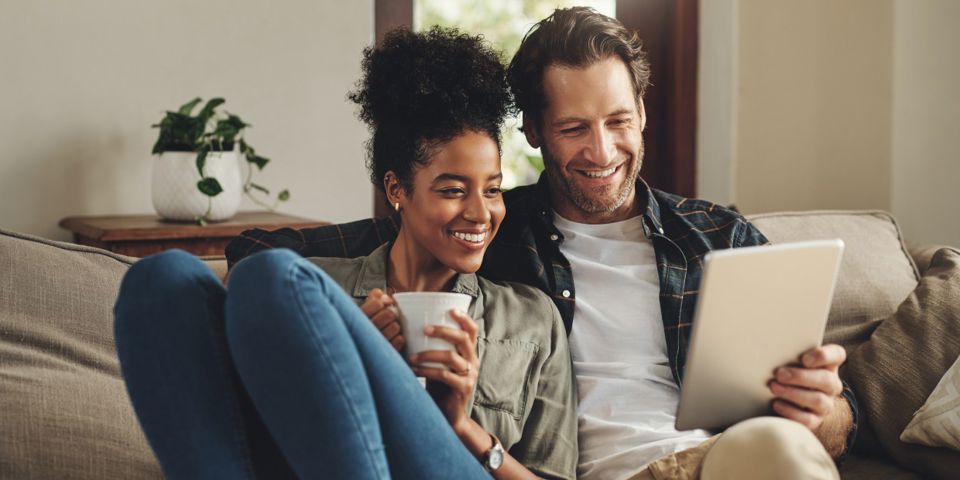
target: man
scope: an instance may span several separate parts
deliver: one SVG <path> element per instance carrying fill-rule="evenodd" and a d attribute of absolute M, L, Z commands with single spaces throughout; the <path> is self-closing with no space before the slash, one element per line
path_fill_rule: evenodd
<path fill-rule="evenodd" d="M 677 432 L 673 427 L 704 254 L 709 250 L 766 244 L 765 237 L 736 213 L 707 202 L 683 198 L 649 188 L 638 175 L 643 159 L 642 131 L 646 120 L 642 97 L 649 82 L 649 69 L 638 41 L 620 23 L 586 8 L 559 9 L 531 29 L 510 64 L 509 78 L 528 142 L 543 153 L 545 170 L 538 183 L 506 192 L 507 216 L 485 258 L 482 274 L 493 279 L 519 281 L 537 286 L 553 298 L 566 323 L 579 390 L 580 478 L 838 478 L 833 460 L 848 450 L 855 434 L 856 405 L 851 391 L 843 386 L 836 372 L 846 356 L 841 346 L 827 345 L 805 352 L 795 365 L 779 367 L 770 385 L 778 418 L 753 419 L 734 426 L 716 438 L 703 431 Z M 285 246 L 308 256 L 358 256 L 391 239 L 396 230 L 395 219 L 376 219 L 306 231 L 248 232 L 226 249 L 231 263 L 248 253 L 266 247 Z M 394 321 L 388 296 L 365 303 L 364 309 L 382 329 Z"/>

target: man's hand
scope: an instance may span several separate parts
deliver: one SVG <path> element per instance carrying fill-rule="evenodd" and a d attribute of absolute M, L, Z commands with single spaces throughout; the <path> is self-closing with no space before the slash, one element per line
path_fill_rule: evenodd
<path fill-rule="evenodd" d="M 397 351 L 401 351 L 405 345 L 405 339 L 402 335 L 398 312 L 394 299 L 379 289 L 373 289 L 370 294 L 361 306 L 361 310 L 374 324 Z"/>
<path fill-rule="evenodd" d="M 829 417 L 837 404 L 836 398 L 843 392 L 843 386 L 838 374 L 839 367 L 846 359 L 845 351 L 840 345 L 829 344 L 809 350 L 801 355 L 799 364 L 791 364 L 777 368 L 769 387 L 775 397 L 773 408 L 776 413 L 784 417 L 801 423 L 816 434 L 825 420 Z"/>
<path fill-rule="evenodd" d="M 838 345 L 831 344 L 811 349 L 801 355 L 799 364 L 787 365 L 777 368 L 769 387 L 776 398 L 773 403 L 773 409 L 781 416 L 799 422 L 807 427 L 815 434 L 831 457 L 836 459 L 842 454 L 846 447 L 847 436 L 853 426 L 853 416 L 850 405 L 842 395 L 843 387 L 838 375 L 838 369 L 846 358 L 845 350 Z"/>

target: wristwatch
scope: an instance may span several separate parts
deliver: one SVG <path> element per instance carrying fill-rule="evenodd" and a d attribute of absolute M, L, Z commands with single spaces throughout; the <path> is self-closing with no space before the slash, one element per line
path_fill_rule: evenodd
<path fill-rule="evenodd" d="M 494 472 L 502 466 L 504 458 L 504 450 L 498 438 L 491 433 L 490 436 L 493 442 L 493 446 L 484 454 L 483 463 L 484 468 L 489 472 Z"/>

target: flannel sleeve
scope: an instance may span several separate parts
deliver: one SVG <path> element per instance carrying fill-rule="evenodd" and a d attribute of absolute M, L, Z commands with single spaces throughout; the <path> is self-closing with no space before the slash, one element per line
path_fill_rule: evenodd
<path fill-rule="evenodd" d="M 399 228 L 399 215 L 389 217 L 365 219 L 347 223 L 300 229 L 285 228 L 273 231 L 254 229 L 245 231 L 231 241 L 224 250 L 229 270 L 243 258 L 260 251 L 275 248 L 287 248 L 305 257 L 329 257 L 352 258 L 368 255 L 382 244 L 395 239 Z"/>

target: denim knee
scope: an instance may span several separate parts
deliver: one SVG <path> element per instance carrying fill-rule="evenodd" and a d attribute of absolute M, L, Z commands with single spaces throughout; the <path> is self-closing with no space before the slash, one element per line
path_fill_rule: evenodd
<path fill-rule="evenodd" d="M 256 289 L 258 285 L 262 285 L 268 282 L 282 281 L 287 275 L 293 264 L 302 257 L 291 250 L 283 248 L 277 248 L 258 252 L 242 260 L 234 266 L 230 273 L 230 284 L 231 290 L 246 289 L 252 287 Z"/>
<path fill-rule="evenodd" d="M 124 283 L 131 283 L 142 286 L 163 286 L 172 280 L 177 283 L 191 279 L 206 278 L 213 273 L 200 259 L 180 249 L 173 249 L 149 256 L 134 263 L 124 277 Z"/>
<path fill-rule="evenodd" d="M 278 248 L 259 252 L 244 259 L 234 266 L 230 274 L 229 286 L 232 293 L 242 298 L 252 295 L 261 297 L 269 291 L 276 293 L 278 288 L 295 277 L 302 280 L 311 279 L 319 281 L 320 289 L 325 292 L 328 285 L 339 285 L 317 266 L 307 261 L 303 257 L 291 250 L 284 248 Z"/>
<path fill-rule="evenodd" d="M 309 302 L 314 305 L 329 304 L 331 300 L 328 295 L 331 287 L 340 286 L 320 269 L 290 249 L 271 249 L 254 254 L 238 263 L 231 273 L 226 305 L 228 329 L 232 335 L 244 335 L 259 331 L 269 325 L 280 327 L 278 320 L 300 315 L 302 306 L 302 295 L 309 297 Z"/>
<path fill-rule="evenodd" d="M 118 314 L 129 311 L 138 311 L 159 304 L 170 302 L 180 303 L 188 302 L 192 299 L 207 299 L 211 289 L 216 289 L 220 282 L 212 270 L 196 257 L 182 250 L 169 250 L 140 260 L 133 264 L 122 279 L 114 312 Z M 130 316 L 120 315 L 116 318 L 121 321 L 136 321 L 141 315 Z"/>

